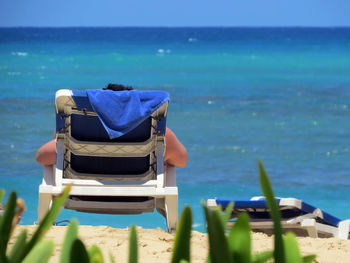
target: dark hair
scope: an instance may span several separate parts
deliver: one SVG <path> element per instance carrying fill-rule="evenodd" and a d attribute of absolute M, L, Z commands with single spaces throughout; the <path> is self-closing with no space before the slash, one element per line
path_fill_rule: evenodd
<path fill-rule="evenodd" d="M 105 88 L 102 89 L 105 90 L 119 91 L 132 90 L 134 89 L 130 86 L 127 86 L 119 84 L 110 84 L 112 83 L 108 84 Z"/>

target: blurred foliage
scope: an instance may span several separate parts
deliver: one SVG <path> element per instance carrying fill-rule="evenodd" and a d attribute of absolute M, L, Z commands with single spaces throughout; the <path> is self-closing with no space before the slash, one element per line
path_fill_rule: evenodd
<path fill-rule="evenodd" d="M 230 203 L 222 214 L 220 206 L 216 209 L 210 209 L 203 203 L 203 207 L 206 220 L 209 244 L 209 250 L 206 263 L 260 263 L 270 261 L 281 263 L 308 263 L 314 261 L 316 256 L 312 255 L 302 257 L 294 233 L 289 233 L 284 237 L 282 236 L 281 217 L 271 184 L 263 165 L 259 161 L 260 184 L 274 224 L 274 250 L 253 254 L 252 252 L 249 216 L 242 212 L 227 235 L 226 226 L 231 214 L 234 204 Z M 70 192 L 70 186 L 65 188 L 61 195 L 55 197 L 50 209 L 35 231 L 31 238 L 27 240 L 27 231 L 23 230 L 18 236 L 10 251 L 8 245 L 11 234 L 24 210 L 24 201 L 18 201 L 15 191 L 11 193 L 3 214 L 0 219 L 0 263 L 33 262 L 48 262 L 54 249 L 54 243 L 50 240 L 42 240 L 45 234 L 53 224 Z M 103 263 L 104 259 L 101 250 L 95 245 L 87 249 L 83 242 L 78 237 L 78 221 L 73 218 L 68 227 L 61 251 L 60 263 L 72 262 Z M 182 212 L 175 236 L 171 259 L 171 263 L 182 263 L 191 262 L 190 253 L 190 245 L 192 226 L 192 211 L 187 205 Z M 132 226 L 130 230 L 129 243 L 129 263 L 138 263 L 138 241 L 136 227 Z M 109 259 L 112 263 L 116 262 L 111 253 Z M 3 189 L 0 193 L 0 203 L 4 194 Z"/>

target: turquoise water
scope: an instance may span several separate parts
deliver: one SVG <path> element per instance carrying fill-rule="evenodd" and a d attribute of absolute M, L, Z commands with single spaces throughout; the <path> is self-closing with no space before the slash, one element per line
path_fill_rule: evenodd
<path fill-rule="evenodd" d="M 177 170 L 177 179 L 180 195 L 180 208 L 189 203 L 194 211 L 194 228 L 204 231 L 203 214 L 199 201 L 215 197 L 234 199 L 247 199 L 255 195 L 261 195 L 258 179 L 257 164 L 258 158 L 263 161 L 273 183 L 277 196 L 300 198 L 341 218 L 350 218 L 350 161 L 350 28 L 309 29 L 303 28 L 67 28 L 20 28 L 15 29 L 0 29 L 0 120 L 0 187 L 6 189 L 7 194 L 14 188 L 25 201 L 28 209 L 20 223 L 30 224 L 36 221 L 37 193 L 41 178 L 42 169 L 35 161 L 35 153 L 38 147 L 52 138 L 55 123 L 54 106 L 54 92 L 60 88 L 77 89 L 102 88 L 108 83 L 121 83 L 135 86 L 139 89 L 158 89 L 168 91 L 171 96 L 168 119 L 168 125 L 188 149 L 190 159 L 186 168 Z M 157 213 L 135 216 L 96 215 L 64 210 L 58 220 L 78 218 L 81 224 L 106 225 L 125 227 L 133 223 L 149 228 L 160 227 L 165 228 L 165 220 Z"/>

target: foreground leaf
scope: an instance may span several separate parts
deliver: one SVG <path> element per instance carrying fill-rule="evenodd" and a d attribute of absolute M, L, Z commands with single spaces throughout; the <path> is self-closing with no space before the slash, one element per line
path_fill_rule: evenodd
<path fill-rule="evenodd" d="M 84 244 L 83 243 L 80 239 L 76 239 L 73 241 L 72 248 L 72 249 L 70 253 L 70 262 L 73 263 L 77 262 L 82 263 L 89 263 L 89 256 Z"/>
<path fill-rule="evenodd" d="M 233 201 L 232 203 L 231 201 L 228 206 L 226 208 L 222 217 L 224 226 L 224 229 L 228 228 L 227 227 L 227 223 L 231 217 L 232 212 L 234 205 Z"/>
<path fill-rule="evenodd" d="M 102 253 L 100 249 L 95 245 L 93 245 L 89 250 L 88 252 L 90 260 L 90 263 L 102 263 L 104 262 Z"/>
<path fill-rule="evenodd" d="M 5 193 L 5 191 L 6 190 L 2 189 L 0 191 L 0 204 L 2 201 L 3 197 Z"/>
<path fill-rule="evenodd" d="M 78 231 L 78 221 L 75 219 L 73 219 L 70 223 L 67 230 L 63 244 L 60 258 L 60 263 L 64 263 L 69 262 L 70 254 L 72 248 L 73 242 L 77 239 Z"/>
<path fill-rule="evenodd" d="M 27 230 L 25 229 L 21 231 L 21 232 L 17 238 L 16 241 L 11 250 L 8 257 L 9 258 L 9 262 L 13 263 L 20 262 L 20 255 L 22 254 L 25 247 L 25 244 L 27 236 Z"/>
<path fill-rule="evenodd" d="M 24 258 L 23 263 L 34 263 L 32 262 L 39 263 L 47 263 L 53 251 L 54 247 L 54 242 L 51 240 L 45 240 L 40 242 L 28 253 L 28 255 Z"/>
<path fill-rule="evenodd" d="M 275 262 L 280 263 L 285 263 L 285 253 L 284 249 L 282 236 L 281 217 L 279 208 L 277 204 L 271 184 L 263 165 L 261 161 L 259 161 L 260 182 L 263 193 L 266 199 L 266 202 L 270 212 L 270 215 L 274 223 L 274 254 Z"/>
<path fill-rule="evenodd" d="M 186 206 L 183 211 L 181 215 L 180 221 L 177 228 L 174 244 L 173 249 L 172 259 L 171 262 L 173 263 L 177 263 L 181 261 L 179 260 L 183 260 L 190 261 L 190 243 L 192 224 L 192 214 L 191 210 L 189 206 Z"/>
<path fill-rule="evenodd" d="M 303 260 L 300 253 L 297 241 L 294 234 L 290 232 L 285 236 L 284 240 L 285 250 L 286 259 L 286 263 L 303 263 Z"/>
<path fill-rule="evenodd" d="M 253 255 L 252 258 L 252 262 L 255 263 L 262 263 L 266 262 L 271 259 L 273 258 L 273 251 L 263 251 L 265 252 L 261 252 Z"/>
<path fill-rule="evenodd" d="M 210 261 L 212 263 L 224 263 L 222 262 L 228 263 L 233 262 L 230 254 L 227 239 L 225 235 L 225 231 L 223 225 L 221 216 L 219 211 L 215 210 L 209 210 L 204 203 L 203 206 L 207 223 L 207 229 L 209 241 L 209 245 Z"/>
<path fill-rule="evenodd" d="M 250 233 L 249 216 L 245 213 L 241 213 L 235 223 L 231 229 L 230 233 L 228 238 L 231 255 L 233 256 L 234 262 L 244 262 L 248 263 L 251 262 L 251 238 Z"/>
<path fill-rule="evenodd" d="M 114 257 L 110 252 L 109 254 L 110 262 L 113 263 L 115 263 L 115 261 Z"/>
<path fill-rule="evenodd" d="M 6 252 L 7 248 L 7 246 L 10 236 L 12 226 L 12 222 L 15 214 L 17 195 L 16 192 L 11 192 L 10 196 L 5 208 L 3 216 L 0 217 L 0 262 L 7 262 Z"/>
<path fill-rule="evenodd" d="M 311 263 L 315 261 L 316 257 L 316 255 L 306 255 L 308 256 L 304 256 L 303 259 L 303 263 Z"/>
<path fill-rule="evenodd" d="M 132 225 L 130 230 L 129 245 L 129 263 L 137 263 L 138 261 L 138 243 L 137 238 L 136 227 L 133 225 Z"/>
<path fill-rule="evenodd" d="M 22 255 L 21 256 L 22 258 L 34 247 L 36 243 L 40 241 L 49 229 L 53 224 L 54 221 L 57 217 L 69 194 L 69 192 L 71 188 L 71 186 L 67 186 L 63 191 L 61 194 L 56 197 L 55 198 L 52 205 L 50 209 L 43 219 L 40 223 L 37 229 L 33 235 L 31 239 L 27 244 Z"/>

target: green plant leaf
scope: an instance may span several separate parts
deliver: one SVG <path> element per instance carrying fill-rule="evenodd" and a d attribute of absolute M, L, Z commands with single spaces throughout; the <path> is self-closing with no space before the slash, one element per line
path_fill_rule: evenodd
<path fill-rule="evenodd" d="M 232 212 L 234 205 L 233 201 L 232 203 L 231 201 L 228 206 L 226 208 L 222 217 L 224 225 L 224 229 L 228 228 L 227 227 L 227 223 L 231 217 Z"/>
<path fill-rule="evenodd" d="M 6 252 L 7 248 L 7 245 L 9 240 L 12 227 L 12 223 L 15 213 L 17 196 L 16 192 L 11 192 L 10 196 L 5 208 L 4 213 L 2 217 L 0 217 L 0 262 L 7 262 Z"/>
<path fill-rule="evenodd" d="M 181 259 L 179 263 L 189 263 L 191 262 L 183 259 Z"/>
<path fill-rule="evenodd" d="M 129 263 L 137 263 L 138 261 L 138 243 L 137 238 L 136 227 L 133 225 L 132 225 L 130 230 L 129 245 Z"/>
<path fill-rule="evenodd" d="M 6 190 L 2 189 L 0 191 L 0 204 L 2 201 L 3 197 L 5 193 L 5 191 Z"/>
<path fill-rule="evenodd" d="M 261 161 L 259 161 L 260 183 L 264 196 L 265 196 L 267 205 L 270 211 L 270 215 L 274 223 L 274 257 L 276 263 L 285 263 L 285 254 L 282 236 L 281 217 L 279 208 L 277 204 L 271 184 L 264 167 Z"/>
<path fill-rule="evenodd" d="M 181 261 L 183 259 L 189 261 L 190 259 L 190 244 L 192 225 L 192 212 L 190 207 L 186 206 L 183 210 L 181 216 L 176 232 L 175 241 L 174 241 L 172 257 L 171 263 L 177 263 Z"/>
<path fill-rule="evenodd" d="M 232 256 L 233 256 L 234 262 L 245 262 L 247 263 L 251 262 L 251 238 L 250 233 L 249 216 L 245 213 L 241 213 L 235 223 L 231 229 L 230 233 L 228 238 L 230 251 Z"/>
<path fill-rule="evenodd" d="M 115 261 L 114 257 L 110 252 L 109 254 L 110 262 L 113 263 L 115 263 Z"/>
<path fill-rule="evenodd" d="M 75 263 L 77 262 L 82 263 L 89 263 L 89 256 L 84 244 L 83 243 L 80 239 L 76 239 L 73 241 L 72 248 L 70 254 L 70 261 L 68 262 Z"/>
<path fill-rule="evenodd" d="M 203 206 L 207 223 L 207 229 L 209 241 L 209 250 L 211 263 L 221 263 L 223 262 L 228 263 L 233 262 L 230 255 L 228 243 L 225 233 L 224 227 L 223 225 L 221 216 L 219 211 L 215 210 L 209 210 L 203 202 Z"/>
<path fill-rule="evenodd" d="M 77 239 L 78 233 L 78 221 L 75 219 L 73 219 L 70 223 L 66 232 L 65 238 L 63 243 L 60 258 L 60 263 L 64 263 L 69 262 L 70 254 L 71 248 L 72 250 L 72 245 L 75 239 Z"/>
<path fill-rule="evenodd" d="M 88 252 L 90 260 L 90 263 L 102 263 L 104 262 L 102 253 L 100 249 L 95 245 L 91 246 Z"/>
<path fill-rule="evenodd" d="M 40 241 L 49 229 L 53 224 L 54 221 L 57 217 L 69 194 L 70 188 L 71 190 L 71 185 L 65 188 L 62 193 L 54 198 L 51 208 L 40 223 L 37 229 L 33 235 L 31 239 L 26 245 L 22 255 L 21 254 L 21 259 L 24 258 L 35 245 L 36 243 Z"/>
<path fill-rule="evenodd" d="M 44 240 L 40 242 L 39 242 L 28 254 L 24 259 L 22 262 L 25 263 L 34 263 L 32 262 L 39 263 L 47 263 L 53 251 L 54 247 L 54 242 L 51 240 Z"/>
<path fill-rule="evenodd" d="M 311 262 L 315 261 L 316 257 L 316 255 L 309 255 L 305 256 L 301 259 L 303 259 L 303 263 L 313 263 Z"/>
<path fill-rule="evenodd" d="M 27 236 L 27 230 L 25 229 L 21 231 L 21 232 L 17 238 L 9 254 L 8 255 L 9 262 L 13 263 L 18 262 L 20 262 L 19 256 L 21 255 L 25 246 L 25 244 Z"/>
<path fill-rule="evenodd" d="M 303 260 L 300 253 L 297 241 L 294 234 L 290 232 L 285 236 L 284 240 L 285 250 L 286 259 L 286 263 L 302 263 L 303 261 Z"/>
<path fill-rule="evenodd" d="M 255 263 L 262 263 L 266 262 L 271 259 L 273 258 L 273 251 L 266 251 L 262 252 L 252 255 L 252 262 Z"/>

